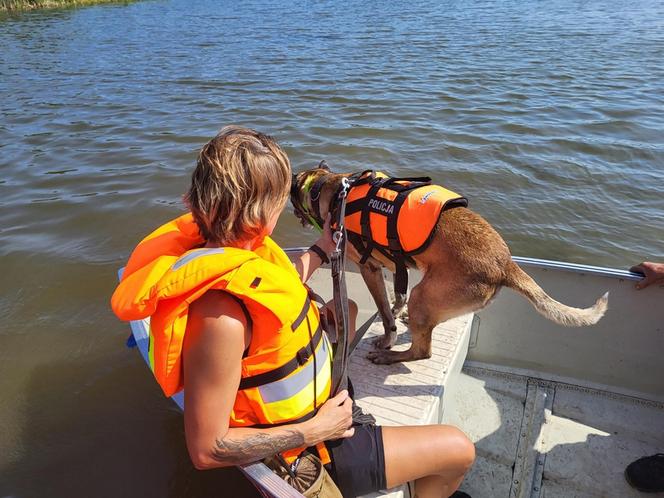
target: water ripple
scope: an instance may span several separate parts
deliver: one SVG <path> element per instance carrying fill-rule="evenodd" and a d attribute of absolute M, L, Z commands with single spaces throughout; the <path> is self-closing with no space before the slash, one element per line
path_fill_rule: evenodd
<path fill-rule="evenodd" d="M 664 28 L 664 2 L 645 0 L 632 4 L 611 0 L 537 2 L 533 0 L 415 0 L 411 2 L 270 1 L 230 2 L 172 0 L 22 14 L 0 19 L 0 168 L 0 254 L 9 269 L 0 287 L 0 309 L 11 323 L 0 334 L 12 365 L 6 392 L 22 392 L 31 386 L 30 373 L 39 363 L 77 364 L 87 355 L 106 361 L 111 346 L 107 329 L 125 330 L 110 317 L 107 301 L 117 271 L 136 242 L 160 222 L 183 212 L 182 196 L 198 150 L 223 124 L 239 123 L 271 133 L 284 145 L 296 170 L 314 166 L 323 158 L 339 171 L 378 168 L 395 175 L 427 176 L 469 197 L 471 207 L 486 217 L 502 234 L 515 254 L 624 268 L 643 259 L 664 258 Z M 0 456 L 2 470 L 18 476 L 15 495 L 67 495 L 68 483 L 88 479 L 78 464 L 42 478 L 51 486 L 47 492 L 27 476 L 51 467 L 8 456 L 18 454 L 17 443 Z M 286 245 L 306 245 L 315 237 L 286 212 L 275 235 Z M 53 400 L 45 406 L 34 400 L 26 413 L 70 411 Z M 145 483 L 163 482 L 152 467 L 139 469 Z M 0 422 L 25 419 L 21 413 L 2 408 Z M 24 340 L 25 324 L 31 324 L 30 337 L 49 337 L 46 342 Z M 125 494 L 113 482 L 103 481 L 108 494 Z M 53 439 L 52 453 L 76 438 Z M 168 495 L 151 487 L 136 495 Z M 43 453 L 43 441 L 37 441 L 31 454 Z M 18 425 L 7 440 L 21 441 Z M 98 483 L 90 476 L 89 490 Z"/>

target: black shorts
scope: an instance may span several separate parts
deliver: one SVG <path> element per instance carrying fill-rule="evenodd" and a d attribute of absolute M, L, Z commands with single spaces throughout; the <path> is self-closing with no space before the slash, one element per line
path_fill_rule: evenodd
<path fill-rule="evenodd" d="M 350 498 L 381 490 L 386 488 L 384 453 L 382 434 L 382 427 L 371 424 L 369 425 L 353 425 L 355 431 L 353 437 L 325 442 L 331 454 L 332 463 L 326 467 L 331 476 L 339 488 L 344 498 Z"/>

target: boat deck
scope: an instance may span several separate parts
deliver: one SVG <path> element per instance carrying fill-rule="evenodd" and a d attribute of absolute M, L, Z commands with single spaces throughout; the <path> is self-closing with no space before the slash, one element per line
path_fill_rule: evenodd
<path fill-rule="evenodd" d="M 468 314 L 438 325 L 434 330 L 432 342 L 432 358 L 424 360 L 390 365 L 375 365 L 365 357 L 373 349 L 372 340 L 384 333 L 380 318 L 371 326 L 351 357 L 349 365 L 349 374 L 354 386 L 356 403 L 366 412 L 372 414 L 380 425 L 416 425 L 441 423 L 443 394 L 452 379 L 456 378 L 460 372 L 467 353 L 473 314 Z M 359 307 L 358 326 L 375 313 L 375 305 L 369 296 L 361 276 L 357 273 L 346 272 L 349 298 L 355 300 Z M 327 276 L 322 272 L 316 272 L 309 284 L 326 299 L 332 299 L 329 280 L 318 281 Z M 410 345 L 410 336 L 404 323 L 397 320 L 398 338 L 393 350 L 406 350 Z M 400 498 L 410 496 L 406 485 L 385 492 L 372 494 L 365 497 L 387 496 L 391 498 Z"/>
<path fill-rule="evenodd" d="M 465 315 L 440 325 L 434 329 L 431 359 L 388 365 L 376 365 L 366 359 L 366 354 L 373 349 L 371 342 L 374 337 L 383 335 L 382 323 L 376 323 L 371 327 L 350 359 L 350 376 L 355 388 L 356 402 L 366 411 L 373 414 L 381 425 L 420 425 L 440 422 L 442 414 L 441 401 L 445 387 L 452 374 L 459 371 L 464 360 L 468 344 L 470 325 L 472 315 Z M 399 334 L 394 350 L 406 350 L 410 344 L 410 337 L 403 322 L 397 325 Z"/>
<path fill-rule="evenodd" d="M 375 323 L 367 332 L 366 336 L 359 344 L 351 359 L 350 366 L 350 374 L 355 390 L 356 401 L 364 411 L 373 414 L 379 425 L 418 425 L 439 423 L 442 417 L 442 405 L 443 393 L 452 376 L 458 374 L 464 361 L 468 345 L 472 315 L 466 315 L 440 325 L 434 329 L 432 349 L 433 353 L 430 359 L 390 365 L 376 365 L 366 359 L 366 355 L 372 348 L 371 342 L 373 338 L 383 334 L 382 323 Z M 394 350 L 404 350 L 410 346 L 409 336 L 403 323 L 397 324 L 399 336 Z M 383 493 L 372 494 L 367 496 L 388 496 L 392 498 L 410 497 L 406 485 Z"/>

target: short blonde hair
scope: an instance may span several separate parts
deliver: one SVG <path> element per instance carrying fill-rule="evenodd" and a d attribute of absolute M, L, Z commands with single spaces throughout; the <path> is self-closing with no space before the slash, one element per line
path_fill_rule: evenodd
<path fill-rule="evenodd" d="M 185 195 L 185 201 L 190 209 L 203 237 L 207 240 L 222 245 L 230 245 L 259 236 L 271 218 L 285 207 L 289 194 L 291 181 L 291 169 L 288 157 L 272 138 L 253 130 L 237 126 L 227 126 L 200 150 L 189 190 Z"/>

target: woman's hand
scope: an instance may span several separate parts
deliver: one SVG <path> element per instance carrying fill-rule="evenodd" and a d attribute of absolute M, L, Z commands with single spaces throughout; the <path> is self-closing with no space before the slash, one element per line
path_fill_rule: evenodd
<path fill-rule="evenodd" d="M 296 269 L 302 281 L 306 282 L 323 261 L 322 256 L 310 248 L 295 262 Z M 332 216 L 328 215 L 324 223 L 322 234 L 315 244 L 320 250 L 324 252 L 327 257 L 329 263 L 329 256 L 336 247 L 335 243 L 332 236 L 332 230 L 330 226 Z"/>
<path fill-rule="evenodd" d="M 304 431 L 305 437 L 305 445 L 312 446 L 323 441 L 352 437 L 355 429 L 351 428 L 352 422 L 352 402 L 347 390 L 343 390 L 333 397 L 327 400 L 321 407 L 315 417 L 308 421 L 302 425 L 309 424 Z"/>
<path fill-rule="evenodd" d="M 664 263 L 643 262 L 641 264 L 634 266 L 629 270 L 632 272 L 644 274 L 644 278 L 635 285 L 636 289 L 643 289 L 654 283 L 664 283 Z"/>
<path fill-rule="evenodd" d="M 323 231 L 320 237 L 314 244 L 317 245 L 329 256 L 337 246 L 333 240 L 331 225 L 331 214 L 328 213 L 323 226 Z"/>

